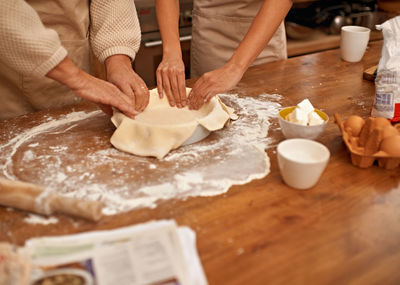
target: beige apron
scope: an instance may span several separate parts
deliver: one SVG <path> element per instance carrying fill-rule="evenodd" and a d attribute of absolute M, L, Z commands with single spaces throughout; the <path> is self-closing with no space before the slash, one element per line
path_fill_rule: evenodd
<path fill-rule="evenodd" d="M 17 73 L 11 68 L 0 63 L 0 97 L 1 101 L 0 108 L 0 119 L 8 118 L 39 110 L 59 107 L 72 104 L 81 100 L 72 91 L 65 86 L 53 80 L 46 77 L 40 78 L 34 77 L 30 78 Z M 66 49 L 71 60 L 86 72 L 90 72 L 90 51 L 88 38 L 86 37 L 89 24 L 89 8 L 88 1 L 74 0 L 29 0 L 28 2 L 36 11 L 39 15 L 44 25 L 48 28 L 54 29 L 58 34 L 62 44 Z"/>
<path fill-rule="evenodd" d="M 194 0 L 191 55 L 191 77 L 198 77 L 207 72 L 222 67 L 229 60 L 239 44 L 241 42 L 264 1 L 262 0 Z M 285 29 L 283 22 L 281 24 L 269 43 L 252 64 L 255 65 L 267 62 L 280 60 L 287 58 Z"/>

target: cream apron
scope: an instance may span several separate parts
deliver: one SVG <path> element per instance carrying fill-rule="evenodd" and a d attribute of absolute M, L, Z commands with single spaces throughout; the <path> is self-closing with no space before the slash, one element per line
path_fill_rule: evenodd
<path fill-rule="evenodd" d="M 58 107 L 72 104 L 81 100 L 74 93 L 65 86 L 57 82 L 46 77 L 40 78 L 30 78 L 17 73 L 11 68 L 0 63 L 0 100 L 2 101 L 0 105 L 0 119 L 8 118 L 39 110 Z M 89 25 L 89 6 L 88 1 L 76 0 L 29 0 L 28 3 L 36 10 L 45 26 L 54 29 L 58 34 L 62 44 L 66 49 L 71 60 L 85 71 L 90 72 L 90 55 L 89 42 L 86 36 Z"/>
<path fill-rule="evenodd" d="M 262 0 L 194 0 L 192 36 L 191 55 L 191 77 L 198 77 L 207 72 L 222 67 L 229 60 L 239 44 L 241 42 L 264 1 Z M 252 64 L 255 65 L 267 62 L 280 60 L 287 58 L 285 29 L 283 22 L 281 24 L 269 43 Z"/>

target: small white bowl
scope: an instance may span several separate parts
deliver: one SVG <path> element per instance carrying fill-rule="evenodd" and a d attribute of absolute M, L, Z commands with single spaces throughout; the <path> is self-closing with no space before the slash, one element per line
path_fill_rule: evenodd
<path fill-rule="evenodd" d="M 182 145 L 183 146 L 196 143 L 204 139 L 210 135 L 211 131 L 208 130 L 201 125 L 198 125 L 193 133 Z"/>
<path fill-rule="evenodd" d="M 297 106 L 290 106 L 292 107 L 287 107 L 281 110 L 278 117 L 280 126 L 283 134 L 287 139 L 294 138 L 302 138 L 309 139 L 313 140 L 319 137 L 323 132 L 327 125 L 329 120 L 329 116 L 325 113 L 317 109 L 313 110 L 324 120 L 324 123 L 317 125 L 310 126 L 306 126 L 290 122 L 284 118 L 293 111 Z"/>
<path fill-rule="evenodd" d="M 296 189 L 307 189 L 312 187 L 317 183 L 327 164 L 330 157 L 330 153 L 327 147 L 322 144 L 312 140 L 302 139 L 289 139 L 278 144 L 277 151 L 278 164 L 283 181 L 289 186 Z"/>

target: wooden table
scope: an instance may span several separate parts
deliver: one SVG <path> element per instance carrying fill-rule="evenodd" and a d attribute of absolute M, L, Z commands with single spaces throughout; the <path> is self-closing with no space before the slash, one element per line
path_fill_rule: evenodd
<path fill-rule="evenodd" d="M 155 219 L 175 219 L 179 225 L 188 225 L 197 233 L 197 247 L 209 284 L 400 284 L 400 170 L 384 170 L 376 166 L 366 169 L 360 169 L 352 165 L 333 117 L 320 140 L 331 150 L 331 159 L 320 181 L 314 188 L 305 191 L 293 190 L 282 183 L 278 169 L 275 146 L 267 150 L 271 163 L 271 173 L 263 179 L 253 181 L 245 185 L 232 187 L 227 193 L 219 196 L 161 202 L 156 209 L 143 209 L 108 217 L 95 224 L 58 215 L 60 223 L 48 226 L 27 224 L 22 221 L 26 213 L 0 208 L 0 240 L 22 244 L 27 238 L 45 235 L 57 235 L 84 231 L 116 228 Z M 348 63 L 341 61 L 338 49 L 262 65 L 250 68 L 234 92 L 254 96 L 264 92 L 282 94 L 285 98 L 281 105 L 294 105 L 306 98 L 330 115 L 337 111 L 344 119 L 352 114 L 368 116 L 374 95 L 374 83 L 362 79 L 363 70 L 378 63 L 382 42 L 371 43 L 361 63 Z M 274 119 L 270 133 L 276 145 L 283 137 Z M 41 112 L 27 116 L 33 120 L 49 112 Z M 0 135 L 6 129 L 4 122 L 0 122 Z"/>

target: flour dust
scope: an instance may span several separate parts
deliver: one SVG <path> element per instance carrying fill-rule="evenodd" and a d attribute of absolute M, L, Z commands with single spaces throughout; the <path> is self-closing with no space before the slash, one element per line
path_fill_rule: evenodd
<path fill-rule="evenodd" d="M 276 94 L 262 94 L 257 97 L 242 97 L 232 94 L 219 95 L 226 105 L 233 107 L 240 118 L 232 122 L 222 130 L 214 132 L 202 142 L 185 146 L 173 151 L 162 160 L 136 156 L 119 151 L 112 147 L 108 140 L 115 128 L 109 123 L 109 118 L 99 111 L 83 112 L 75 112 L 56 118 L 50 118 L 26 131 L 14 134 L 8 142 L 0 146 L 0 174 L 8 179 L 27 181 L 41 185 L 51 190 L 58 191 L 60 195 L 88 200 L 99 200 L 105 202 L 104 214 L 113 214 L 144 207 L 155 208 L 159 201 L 171 199 L 185 199 L 189 197 L 218 195 L 224 193 L 233 185 L 244 184 L 254 179 L 265 177 L 269 172 L 269 159 L 264 150 L 273 143 L 268 136 L 270 119 L 276 117 L 281 106 L 279 103 L 282 97 Z"/>

